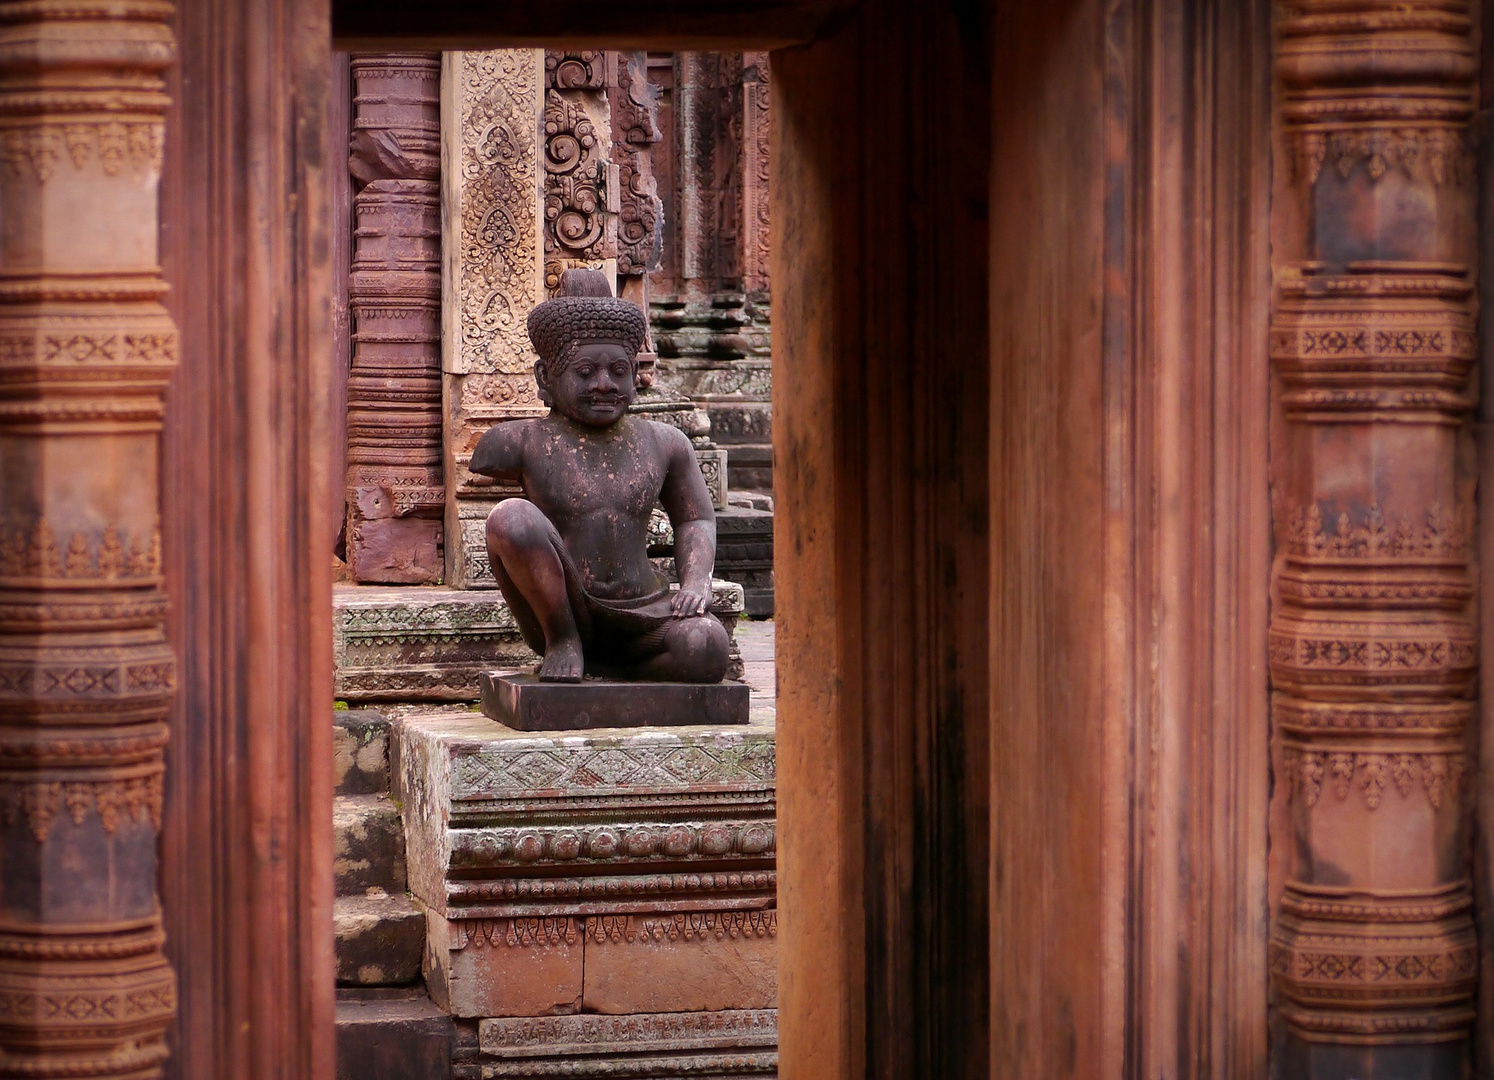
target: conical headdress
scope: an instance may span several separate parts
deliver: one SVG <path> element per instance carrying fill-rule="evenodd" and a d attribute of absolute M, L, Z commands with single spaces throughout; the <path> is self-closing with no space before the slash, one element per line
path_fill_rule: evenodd
<path fill-rule="evenodd" d="M 527 319 L 527 328 L 530 339 L 553 380 L 564 370 L 575 347 L 585 343 L 604 341 L 619 343 L 635 356 L 646 339 L 646 319 L 641 309 L 629 301 L 614 297 L 606 276 L 597 270 L 571 269 L 562 273 L 559 296 L 535 306 Z"/>

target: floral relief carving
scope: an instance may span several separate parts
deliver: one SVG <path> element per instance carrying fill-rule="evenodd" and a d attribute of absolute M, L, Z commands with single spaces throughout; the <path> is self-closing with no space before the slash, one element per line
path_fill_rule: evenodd
<path fill-rule="evenodd" d="M 80 827 L 91 812 L 95 812 L 106 834 L 113 835 L 122 820 L 150 821 L 156 829 L 160 829 L 163 792 L 163 773 L 157 771 L 142 777 L 117 777 L 71 781 L 0 781 L 0 819 L 9 825 L 23 818 L 36 841 L 45 843 L 59 818 L 64 816 Z"/>
<path fill-rule="evenodd" d="M 14 526 L 0 530 L 0 578 L 54 578 L 76 581 L 91 580 L 103 583 L 122 580 L 155 580 L 161 574 L 161 539 L 159 522 L 146 534 L 126 538 L 111 524 L 95 539 L 82 532 L 73 532 L 64 549 L 47 521 L 41 520 L 30 528 Z"/>
<path fill-rule="evenodd" d="M 127 167 L 158 175 L 163 162 L 164 126 L 161 122 L 124 122 L 112 120 L 10 127 L 0 134 L 0 160 L 9 176 L 15 178 L 29 174 L 42 184 L 50 180 L 63 160 L 69 160 L 76 171 L 81 171 L 93 160 L 107 177 L 117 176 Z"/>
<path fill-rule="evenodd" d="M 457 291 L 461 318 L 459 371 L 527 374 L 535 360 L 524 327 L 529 311 L 541 300 L 538 267 L 539 238 L 535 204 L 539 191 L 540 55 L 535 49 L 461 53 L 462 100 L 460 166 L 460 258 Z"/>
<path fill-rule="evenodd" d="M 1294 508 L 1288 518 L 1286 536 L 1288 552 L 1302 557 L 1344 559 L 1406 558 L 1411 559 L 1466 559 L 1475 516 L 1471 506 L 1447 509 L 1436 503 L 1427 509 L 1421 523 L 1404 514 L 1388 521 L 1378 504 L 1372 504 L 1357 521 L 1347 511 L 1339 513 L 1329 533 L 1320 506 L 1314 505 Z"/>
<path fill-rule="evenodd" d="M 1282 751 L 1289 796 L 1300 796 L 1307 807 L 1316 806 L 1326 779 L 1339 802 L 1346 801 L 1357 788 L 1369 810 L 1377 809 L 1387 788 L 1394 788 L 1402 798 L 1409 798 L 1420 789 L 1435 810 L 1455 803 L 1469 769 L 1468 757 L 1462 751 L 1412 752 L 1361 752 L 1307 750 L 1289 746 Z"/>

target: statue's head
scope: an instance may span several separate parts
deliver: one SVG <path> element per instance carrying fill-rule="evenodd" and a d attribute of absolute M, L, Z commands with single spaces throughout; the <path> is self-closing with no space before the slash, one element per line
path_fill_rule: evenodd
<path fill-rule="evenodd" d="M 597 271 L 573 269 L 562 273 L 559 296 L 535 306 L 527 321 L 529 337 L 539 355 L 534 372 L 541 401 L 574 421 L 594 427 L 608 427 L 624 416 L 636 393 L 637 355 L 646 338 L 646 318 L 641 309 L 629 301 L 614 297 L 605 275 Z"/>

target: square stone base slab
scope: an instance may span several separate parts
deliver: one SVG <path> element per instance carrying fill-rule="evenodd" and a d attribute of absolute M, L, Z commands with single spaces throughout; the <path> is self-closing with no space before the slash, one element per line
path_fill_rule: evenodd
<path fill-rule="evenodd" d="M 581 730 L 654 726 L 728 725 L 745 724 L 749 722 L 750 690 L 741 682 L 702 684 L 621 681 L 589 678 L 579 683 L 541 682 L 536 675 L 511 672 L 485 672 L 480 676 L 482 714 L 517 731 Z"/>

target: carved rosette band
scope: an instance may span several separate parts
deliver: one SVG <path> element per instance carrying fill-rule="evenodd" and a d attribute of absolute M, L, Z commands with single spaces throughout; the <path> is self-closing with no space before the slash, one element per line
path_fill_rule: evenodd
<path fill-rule="evenodd" d="M 1274 916 L 1270 964 L 1288 1038 L 1286 1072 L 1312 1078 L 1372 1074 L 1390 1068 L 1420 1075 L 1456 1075 L 1466 1058 L 1478 964 L 1466 846 L 1471 760 L 1466 734 L 1475 711 L 1478 653 L 1470 559 L 1475 524 L 1471 485 L 1459 477 L 1457 440 L 1474 407 L 1473 198 L 1467 141 L 1476 71 L 1468 6 L 1463 0 L 1294 0 L 1278 13 L 1276 61 L 1295 248 L 1279 266 L 1270 342 L 1282 428 L 1275 467 L 1277 556 L 1268 649 L 1273 690 L 1277 803 L 1290 834 L 1279 838 L 1293 854 Z"/>
<path fill-rule="evenodd" d="M 156 846 L 161 821 L 166 718 L 177 674 L 164 629 L 158 466 L 164 392 L 177 358 L 177 333 L 162 300 L 166 292 L 157 259 L 157 194 L 164 142 L 165 70 L 173 60 L 172 5 L 162 0 L 33 0 L 0 4 L 0 888 L 0 1076 L 156 1078 L 168 1053 L 164 1036 L 175 1010 L 175 978 L 165 958 L 156 887 Z"/>
<path fill-rule="evenodd" d="M 354 198 L 355 238 L 348 296 L 354 325 L 352 367 L 348 384 L 347 552 L 350 573 L 361 582 L 427 584 L 441 580 L 445 493 L 442 463 L 439 118 L 440 54 L 356 54 L 352 60 L 356 110 L 349 165 L 355 179 L 363 185 Z"/>

